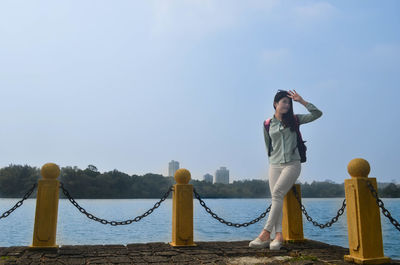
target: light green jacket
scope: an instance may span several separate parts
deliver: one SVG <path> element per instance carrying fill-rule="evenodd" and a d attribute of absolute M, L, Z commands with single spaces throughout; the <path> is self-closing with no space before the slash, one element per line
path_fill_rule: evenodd
<path fill-rule="evenodd" d="M 273 116 L 270 123 L 269 133 L 270 137 L 268 137 L 268 134 L 263 123 L 264 137 L 268 155 L 269 142 L 271 138 L 272 142 L 272 147 L 271 156 L 269 156 L 269 164 L 279 164 L 286 163 L 297 160 L 300 161 L 300 157 L 297 146 L 297 138 L 296 131 L 291 131 L 289 127 L 285 128 L 281 122 Z M 303 124 L 311 122 L 322 116 L 322 112 L 312 104 L 309 103 L 305 106 L 310 113 L 311 114 L 297 114 L 298 119 L 300 124 Z"/>

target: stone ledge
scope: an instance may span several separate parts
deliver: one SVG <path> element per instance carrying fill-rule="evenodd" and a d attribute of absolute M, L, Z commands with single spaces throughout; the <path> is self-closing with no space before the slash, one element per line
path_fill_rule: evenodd
<path fill-rule="evenodd" d="M 343 256 L 348 254 L 348 249 L 310 240 L 299 243 L 285 243 L 280 251 L 271 251 L 268 249 L 252 249 L 248 247 L 249 241 L 219 242 L 196 242 L 197 246 L 193 247 L 173 247 L 166 243 L 155 242 L 155 243 L 120 245 L 86 245 L 62 246 L 58 249 L 49 250 L 31 249 L 27 247 L 0 247 L 0 265 L 7 264 L 125 264 L 222 264 L 240 265 L 249 264 L 294 264 L 298 265 L 319 264 L 353 264 L 344 261 Z M 400 261 L 393 261 L 389 264 L 400 264 Z"/>

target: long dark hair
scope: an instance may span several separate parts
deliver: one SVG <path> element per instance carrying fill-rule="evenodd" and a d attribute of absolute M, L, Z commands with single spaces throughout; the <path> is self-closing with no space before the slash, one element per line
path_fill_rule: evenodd
<path fill-rule="evenodd" d="M 293 104 L 292 99 L 288 97 L 288 92 L 283 90 L 279 90 L 275 96 L 274 99 L 274 103 L 277 103 L 283 98 L 287 96 L 290 102 L 290 107 L 287 113 L 283 114 L 282 118 L 282 122 L 284 126 L 284 127 L 288 127 L 292 130 L 290 131 L 295 131 L 296 129 L 296 124 L 294 116 L 293 108 Z M 273 104 L 274 108 L 275 109 L 276 109 L 275 104 Z"/>

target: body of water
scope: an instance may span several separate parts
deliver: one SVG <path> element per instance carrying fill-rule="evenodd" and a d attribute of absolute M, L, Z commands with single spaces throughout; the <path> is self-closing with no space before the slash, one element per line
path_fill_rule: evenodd
<path fill-rule="evenodd" d="M 104 225 L 89 219 L 78 211 L 68 200 L 61 199 L 59 205 L 57 236 L 57 244 L 62 245 L 107 244 L 122 244 L 156 242 L 171 242 L 172 210 L 172 200 L 168 199 L 150 215 L 137 223 L 123 226 L 116 226 Z M 196 199 L 194 205 L 194 241 L 223 241 L 252 240 L 258 235 L 265 223 L 267 217 L 257 223 L 246 228 L 239 228 L 229 227 L 212 218 L 200 205 Z M 27 199 L 23 205 L 8 217 L 0 220 L 0 246 L 27 246 L 31 244 L 33 231 L 36 199 Z M 76 201 L 89 212 L 101 218 L 118 221 L 130 219 L 142 214 L 154 205 L 157 199 L 132 199 L 112 200 L 82 199 Z M 205 199 L 206 204 L 217 214 L 228 221 L 239 223 L 247 222 L 255 218 L 269 206 L 271 199 Z M 303 217 L 304 234 L 306 238 L 344 247 L 348 247 L 347 222 L 346 213 L 331 228 L 321 229 L 314 226 Z M 334 217 L 342 204 L 344 198 L 314 199 L 303 198 L 303 202 L 310 216 L 320 223 L 324 223 Z M 385 255 L 394 259 L 400 259 L 400 248 L 398 244 L 400 240 L 400 233 L 381 213 L 382 230 Z M 385 205 L 396 219 L 400 221 L 400 199 L 383 199 Z M 19 199 L 0 199 L 0 214 L 12 207 Z"/>

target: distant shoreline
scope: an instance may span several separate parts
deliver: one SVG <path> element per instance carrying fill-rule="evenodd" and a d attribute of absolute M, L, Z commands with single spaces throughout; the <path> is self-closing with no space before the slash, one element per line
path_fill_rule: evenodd
<path fill-rule="evenodd" d="M 67 167 L 61 168 L 59 179 L 63 184 L 64 187 L 74 199 L 158 199 L 163 197 L 172 185 L 176 184 L 174 177 L 167 177 L 157 174 L 150 173 L 143 175 L 129 175 L 123 172 L 116 170 L 100 173 L 94 165 L 90 165 L 85 169 L 80 169 L 76 167 Z M 191 179 L 190 183 L 201 197 L 205 199 L 249 199 L 253 198 L 262 199 L 270 197 L 270 193 L 268 181 L 256 179 L 251 180 L 235 181 L 229 184 L 213 183 Z M 0 169 L 0 198 L 23 198 L 24 196 L 40 178 L 40 169 L 26 165 L 11 165 Z M 345 194 L 344 189 L 344 184 L 338 184 L 326 179 L 325 181 L 314 181 L 310 183 L 300 183 L 302 198 L 344 198 Z M 400 185 L 392 183 L 378 183 L 378 193 L 381 198 L 400 198 Z M 31 194 L 31 198 L 35 198 L 37 189 Z M 65 197 L 60 189 L 60 199 Z"/>

